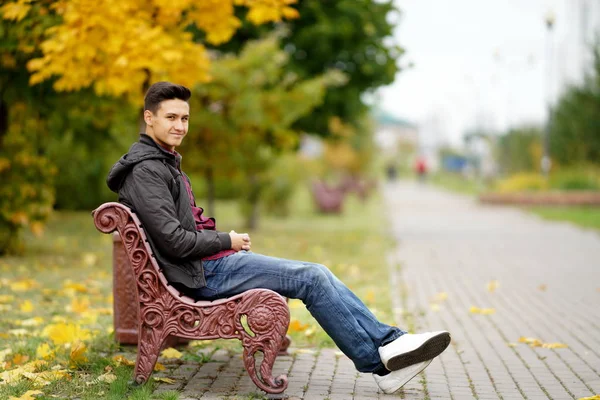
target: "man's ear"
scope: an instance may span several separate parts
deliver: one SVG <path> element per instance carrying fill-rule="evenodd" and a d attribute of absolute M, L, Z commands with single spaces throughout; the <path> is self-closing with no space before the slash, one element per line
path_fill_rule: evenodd
<path fill-rule="evenodd" d="M 147 126 L 152 126 L 153 118 L 153 113 L 149 110 L 144 110 L 144 112 L 143 117 L 144 115 L 144 120 Z"/>

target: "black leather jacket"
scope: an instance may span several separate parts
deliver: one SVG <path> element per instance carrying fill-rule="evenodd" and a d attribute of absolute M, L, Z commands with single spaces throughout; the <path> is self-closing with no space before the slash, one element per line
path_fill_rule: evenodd
<path fill-rule="evenodd" d="M 231 240 L 228 233 L 211 230 L 203 230 L 197 231 L 184 179 L 188 179 L 180 169 L 181 157 L 167 151 L 158 145 L 147 135 L 141 133 L 140 140 L 132 145 L 128 152 L 111 168 L 107 180 L 108 187 L 119 195 L 119 201 L 132 209 L 139 217 L 158 262 L 169 282 L 179 282 L 190 288 L 199 288 L 206 285 L 201 258 L 212 255 L 231 247 Z"/>

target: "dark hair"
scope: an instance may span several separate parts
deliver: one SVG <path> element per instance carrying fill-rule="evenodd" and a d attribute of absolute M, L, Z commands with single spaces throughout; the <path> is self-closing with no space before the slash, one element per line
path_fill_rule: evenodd
<path fill-rule="evenodd" d="M 187 87 L 169 82 L 161 81 L 162 82 L 157 82 L 150 86 L 150 87 L 146 93 L 144 100 L 144 110 L 148 110 L 155 114 L 157 111 L 161 102 L 166 100 L 179 99 L 187 102 L 191 96 L 191 91 Z"/>

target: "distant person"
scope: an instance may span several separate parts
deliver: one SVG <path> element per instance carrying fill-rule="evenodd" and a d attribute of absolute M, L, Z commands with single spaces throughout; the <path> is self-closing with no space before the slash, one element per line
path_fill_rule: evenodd
<path fill-rule="evenodd" d="M 387 165 L 386 170 L 386 174 L 389 181 L 393 181 L 396 179 L 397 175 L 397 170 L 396 165 L 392 162 L 391 162 Z"/>
<path fill-rule="evenodd" d="M 419 157 L 418 157 L 415 163 L 415 171 L 417 175 L 419 182 L 425 182 L 427 177 L 427 165 L 425 157 L 421 156 Z"/>
<path fill-rule="evenodd" d="M 157 260 L 169 282 L 185 294 L 196 299 L 211 300 L 233 296 L 251 289 L 263 288 L 272 290 L 288 298 L 301 299 L 314 317 L 336 344 L 353 362 L 358 371 L 372 373 L 381 390 L 392 394 L 420 372 L 450 344 L 450 334 L 446 331 L 410 334 L 396 327 L 387 325 L 379 321 L 363 302 L 323 265 L 266 256 L 251 252 L 251 241 L 248 233 L 224 232 L 216 231 L 216 221 L 203 215 L 203 209 L 196 205 L 189 178 L 181 170 L 181 155 L 175 150 L 188 132 L 190 90 L 183 86 L 167 82 L 157 82 L 150 87 L 145 95 L 144 110 L 145 131 L 129 150 L 111 169 L 107 181 L 109 188 L 119 194 L 119 201 L 133 209 L 142 223 Z"/>

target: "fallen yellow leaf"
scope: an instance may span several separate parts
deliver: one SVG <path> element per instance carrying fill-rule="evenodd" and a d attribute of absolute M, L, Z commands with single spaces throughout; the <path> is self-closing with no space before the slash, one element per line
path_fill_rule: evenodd
<path fill-rule="evenodd" d="M 528 344 L 532 347 L 540 347 L 542 346 L 542 342 L 538 339 L 529 337 L 520 337 L 519 340 L 520 343 L 524 343 Z"/>
<path fill-rule="evenodd" d="M 577 400 L 600 400 L 600 395 L 594 395 L 594 396 L 580 398 Z"/>
<path fill-rule="evenodd" d="M 493 314 L 495 313 L 495 309 L 491 308 L 481 308 L 473 306 L 471 307 L 470 307 L 469 311 L 474 314 L 489 315 Z"/>
<path fill-rule="evenodd" d="M 164 350 L 163 350 L 161 354 L 161 357 L 167 358 L 178 359 L 182 357 L 182 353 L 177 350 L 173 348 L 168 348 Z"/>
<path fill-rule="evenodd" d="M 301 300 L 295 299 L 291 299 L 293 300 L 289 300 L 288 305 L 290 309 L 298 309 L 303 307 L 303 304 Z"/>
<path fill-rule="evenodd" d="M 565 344 L 561 343 L 543 343 L 542 346 L 544 348 L 552 349 L 561 348 L 567 348 L 569 347 Z"/>
<path fill-rule="evenodd" d="M 42 393 L 44 392 L 37 390 L 28 390 L 28 391 L 23 394 L 23 395 L 19 397 L 11 396 L 10 395 L 9 400 L 35 400 L 35 396 L 44 394 Z"/>
<path fill-rule="evenodd" d="M 3 385 L 8 384 L 13 384 L 18 382 L 22 379 L 22 375 L 23 369 L 21 368 L 16 368 L 0 373 L 0 378 L 1 382 Z"/>
<path fill-rule="evenodd" d="M 306 330 L 309 326 L 309 324 L 304 324 L 300 322 L 300 321 L 296 319 L 292 319 L 289 326 L 289 331 L 294 332 L 298 332 Z"/>
<path fill-rule="evenodd" d="M 4 303 L 10 303 L 14 301 L 14 296 L 10 295 L 0 295 L 0 303 L 6 304 Z"/>
<path fill-rule="evenodd" d="M 166 367 L 162 364 L 157 362 L 154 367 L 154 371 L 156 372 L 165 371 L 166 369 Z"/>
<path fill-rule="evenodd" d="M 208 345 L 212 343 L 214 341 L 212 340 L 194 340 L 189 342 L 189 346 L 192 347 L 198 347 Z"/>
<path fill-rule="evenodd" d="M 89 298 L 84 296 L 85 297 L 73 297 L 70 305 L 66 307 L 66 311 L 79 314 L 83 313 L 87 311 L 90 305 L 90 301 Z"/>
<path fill-rule="evenodd" d="M 79 283 L 75 283 L 70 280 L 66 280 L 63 284 L 63 289 L 66 290 L 72 290 L 76 292 L 82 293 L 86 293 L 88 292 L 88 288 L 84 285 Z"/>
<path fill-rule="evenodd" d="M 90 267 L 97 263 L 97 258 L 96 254 L 92 253 L 84 253 L 82 259 L 84 265 L 88 267 Z"/>
<path fill-rule="evenodd" d="M 499 286 L 499 284 L 497 280 L 493 280 L 487 283 L 489 284 L 485 285 L 487 286 L 487 290 L 491 293 L 493 293 Z"/>
<path fill-rule="evenodd" d="M 162 377 L 153 377 L 154 381 L 170 384 L 173 384 L 177 382 L 174 379 Z"/>
<path fill-rule="evenodd" d="M 27 374 L 32 373 L 36 371 L 40 368 L 47 365 L 47 362 L 40 360 L 36 360 L 26 364 L 10 370 L 0 373 L 0 383 L 4 385 L 5 384 L 12 384 L 20 381 Z"/>
<path fill-rule="evenodd" d="M 101 375 L 97 378 L 97 380 L 103 382 L 110 383 L 114 382 L 117 378 L 117 377 L 115 374 L 108 372 Z"/>
<path fill-rule="evenodd" d="M 75 367 L 79 365 L 88 361 L 85 355 L 87 348 L 85 344 L 80 341 L 78 341 L 72 345 L 70 353 L 70 358 L 71 366 Z"/>
<path fill-rule="evenodd" d="M 317 352 L 314 350 L 310 349 L 298 348 L 300 349 L 296 349 L 292 350 L 292 353 L 295 354 L 314 354 Z"/>
<path fill-rule="evenodd" d="M 511 342 L 507 344 L 509 345 L 507 346 L 511 347 L 515 347 L 519 344 Z"/>
<path fill-rule="evenodd" d="M 437 312 L 441 309 L 440 308 L 438 304 L 433 303 L 429 305 L 431 306 L 430 307 L 432 311 Z"/>
<path fill-rule="evenodd" d="M 32 312 L 34 308 L 32 302 L 29 300 L 25 300 L 20 306 L 20 311 L 23 312 L 27 313 Z"/>
<path fill-rule="evenodd" d="M 50 371 L 45 371 L 37 373 L 29 372 L 26 371 L 21 373 L 23 376 L 32 381 L 35 386 L 45 386 L 50 384 L 54 381 L 69 377 L 69 374 L 64 370 L 52 370 Z"/>
<path fill-rule="evenodd" d="M 120 365 L 130 366 L 134 366 L 135 364 L 135 362 L 130 360 L 126 358 L 122 355 L 118 355 L 113 357 L 113 361 L 115 361 L 117 366 Z"/>
<path fill-rule="evenodd" d="M 447 300 L 448 296 L 447 292 L 439 292 L 441 293 L 437 293 L 434 297 L 434 300 L 438 302 L 442 302 Z"/>
<path fill-rule="evenodd" d="M 30 290 L 39 287 L 40 285 L 39 283 L 32 279 L 24 279 L 18 281 L 12 282 L 10 283 L 10 287 L 13 292 L 22 292 Z"/>
<path fill-rule="evenodd" d="M 15 354 L 12 359 L 11 361 L 13 365 L 17 365 L 24 364 L 29 361 L 29 356 L 20 354 Z"/>
<path fill-rule="evenodd" d="M 91 335 L 89 331 L 71 323 L 59 323 L 55 324 L 50 324 L 43 330 L 42 335 L 48 337 L 56 344 L 68 344 L 79 340 L 80 341 L 86 340 L 91 338 Z"/>
<path fill-rule="evenodd" d="M 47 343 L 42 343 L 37 347 L 36 352 L 36 357 L 42 359 L 49 359 L 53 358 L 54 354 L 54 351 L 49 347 L 51 346 Z"/>

